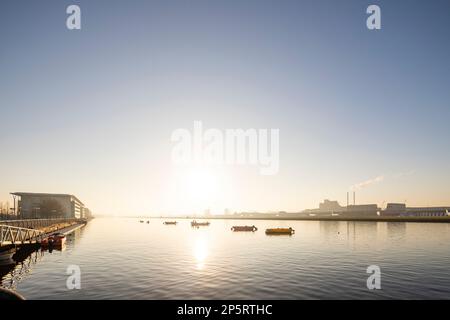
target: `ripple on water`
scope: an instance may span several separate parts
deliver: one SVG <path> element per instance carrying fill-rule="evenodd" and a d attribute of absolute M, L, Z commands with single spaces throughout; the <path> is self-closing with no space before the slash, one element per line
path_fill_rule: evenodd
<path fill-rule="evenodd" d="M 87 227 L 69 236 L 66 251 L 46 253 L 30 268 L 30 272 L 16 281 L 17 288 L 25 297 L 35 299 L 321 299 L 384 299 L 388 298 L 409 299 L 448 298 L 450 291 L 450 272 L 447 267 L 450 261 L 448 226 L 439 224 L 402 224 L 342 222 L 260 221 L 239 221 L 238 224 L 257 225 L 258 231 L 254 233 L 230 232 L 233 221 L 212 220 L 210 227 L 196 229 L 190 227 L 188 220 L 180 220 L 177 226 L 164 226 L 161 219 L 152 219 L 150 224 L 141 224 L 135 219 L 93 219 Z M 371 291 L 366 288 L 367 267 L 373 264 L 380 266 L 382 271 L 382 291 Z M 82 290 L 67 290 L 66 285 L 67 276 L 66 269 L 69 264 L 80 265 Z M 297 232 L 292 236 L 269 237 L 264 234 L 264 228 L 273 227 L 292 226 Z M 11 272 L 3 277 L 4 282 L 11 280 Z"/>

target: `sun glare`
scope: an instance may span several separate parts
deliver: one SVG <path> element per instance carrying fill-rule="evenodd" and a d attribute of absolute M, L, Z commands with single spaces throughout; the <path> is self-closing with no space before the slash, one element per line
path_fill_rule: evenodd
<path fill-rule="evenodd" d="M 211 214 L 220 213 L 232 202 L 233 192 L 230 175 L 225 169 L 211 166 L 188 166 L 175 168 L 172 172 L 166 195 L 166 200 L 170 205 L 172 212 L 177 212 L 183 214 L 203 214 L 207 209 L 210 210 Z"/>
<path fill-rule="evenodd" d="M 220 185 L 219 179 L 212 169 L 204 168 L 194 168 L 187 172 L 185 178 L 185 184 L 186 190 L 191 200 L 195 202 L 206 203 L 210 200 L 217 198 Z"/>
<path fill-rule="evenodd" d="M 206 258 L 207 258 L 208 252 L 207 242 L 205 238 L 197 238 L 195 243 L 194 250 L 194 255 L 196 263 L 197 269 L 201 270 L 204 266 Z"/>

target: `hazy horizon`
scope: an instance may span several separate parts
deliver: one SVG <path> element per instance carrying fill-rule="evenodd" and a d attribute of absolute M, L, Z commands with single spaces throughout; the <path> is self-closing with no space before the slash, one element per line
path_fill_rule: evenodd
<path fill-rule="evenodd" d="M 0 120 L 0 202 L 12 202 L 11 191 L 75 194 L 96 215 L 181 215 L 189 212 L 201 214 L 209 207 L 212 214 L 221 214 L 226 207 L 231 211 L 282 211 L 295 212 L 315 207 L 326 198 L 346 205 L 346 192 L 356 190 L 356 204 L 375 203 L 382 207 L 389 202 L 406 202 L 408 206 L 450 206 L 450 125 L 450 65 L 447 60 L 450 55 L 450 1 L 396 1 L 233 1 L 76 1 L 82 11 L 82 30 L 66 29 L 66 8 L 71 1 L 7 2 L 0 12 Z M 261 175 L 256 166 L 242 165 L 179 166 L 171 162 L 171 135 L 178 127 L 193 131 L 194 121 L 202 121 L 205 128 L 230 129 L 279 129 L 279 172 L 273 175 Z M 382 9 L 382 30 L 371 31 L 366 28 L 366 7 L 374 2 Z"/>

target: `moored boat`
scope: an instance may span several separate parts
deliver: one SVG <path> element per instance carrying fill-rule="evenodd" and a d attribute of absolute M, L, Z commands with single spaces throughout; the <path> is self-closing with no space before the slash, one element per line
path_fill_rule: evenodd
<path fill-rule="evenodd" d="M 290 227 L 288 228 L 272 228 L 266 229 L 265 233 L 268 235 L 291 235 L 296 232 L 295 231 L 295 230 Z"/>
<path fill-rule="evenodd" d="M 210 222 L 198 222 L 194 220 L 194 221 L 191 222 L 191 226 L 194 227 L 205 226 L 209 226 L 210 224 Z"/>
<path fill-rule="evenodd" d="M 177 221 L 166 221 L 162 224 L 169 225 L 176 225 L 177 223 Z"/>
<path fill-rule="evenodd" d="M 0 252 L 0 266 L 4 266 L 13 264 L 15 263 L 13 259 L 12 258 L 15 253 L 15 251 L 14 249 L 10 249 L 10 250 Z"/>
<path fill-rule="evenodd" d="M 0 300 L 25 300 L 25 298 L 15 291 L 1 287 L 0 288 Z"/>
<path fill-rule="evenodd" d="M 248 231 L 253 232 L 257 231 L 257 229 L 254 225 L 252 226 L 233 226 L 231 229 L 232 231 L 237 232 L 244 232 Z"/>
<path fill-rule="evenodd" d="M 44 238 L 41 242 L 41 246 L 45 248 L 61 248 L 65 245 L 66 241 L 66 237 L 64 234 L 60 233 L 56 233 Z"/>

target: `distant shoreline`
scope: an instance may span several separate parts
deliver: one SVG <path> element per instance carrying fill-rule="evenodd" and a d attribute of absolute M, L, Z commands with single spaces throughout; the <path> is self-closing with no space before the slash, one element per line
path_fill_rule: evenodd
<path fill-rule="evenodd" d="M 272 220 L 295 221 L 325 221 L 370 222 L 400 222 L 423 223 L 450 223 L 450 216 L 444 217 L 337 217 L 339 216 L 333 217 L 328 216 L 326 217 L 316 217 L 318 216 L 310 217 L 260 217 L 262 216 L 254 217 L 227 217 L 221 216 L 201 217 L 186 216 L 182 217 L 150 217 L 153 219 L 157 218 L 160 219 L 168 219 L 175 220 L 173 219 L 206 220 Z"/>

